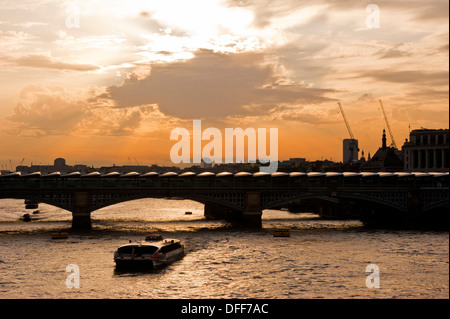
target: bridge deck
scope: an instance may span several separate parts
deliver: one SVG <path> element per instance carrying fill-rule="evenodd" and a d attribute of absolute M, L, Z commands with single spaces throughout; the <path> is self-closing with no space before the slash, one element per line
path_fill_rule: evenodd
<path fill-rule="evenodd" d="M 168 197 L 181 197 L 205 203 L 205 216 L 223 216 L 238 215 L 242 217 L 255 219 L 257 224 L 261 222 L 262 210 L 294 202 L 312 202 L 322 210 L 327 209 L 341 210 L 348 207 L 362 211 L 377 211 L 383 213 L 394 210 L 416 216 L 434 209 L 448 208 L 449 192 L 449 173 L 356 173 L 352 172 L 340 173 L 276 173 L 272 174 L 258 173 L 203 173 L 199 174 L 189 173 L 178 174 L 171 172 L 160 175 L 152 172 L 143 174 L 133 172 L 125 174 L 111 173 L 104 175 L 96 172 L 85 175 L 74 173 L 64 175 L 57 172 L 45 175 L 38 173 L 23 175 L 16 173 L 0 176 L 0 198 L 21 198 L 57 206 L 73 212 L 73 224 L 85 224 L 90 226 L 90 213 L 100 208 L 117 203 L 147 197 L 161 198 Z"/>

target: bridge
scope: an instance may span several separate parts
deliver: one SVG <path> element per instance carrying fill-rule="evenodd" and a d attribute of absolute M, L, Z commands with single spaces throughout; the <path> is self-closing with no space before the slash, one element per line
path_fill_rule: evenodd
<path fill-rule="evenodd" d="M 78 172 L 63 174 L 56 172 L 44 175 L 38 172 L 25 175 L 16 172 L 8 175 L 0 175 L 0 198 L 26 199 L 38 203 L 46 203 L 72 212 L 72 229 L 77 230 L 91 229 L 91 213 L 101 208 L 118 203 L 143 198 L 156 198 L 179 197 L 200 202 L 205 205 L 205 218 L 225 219 L 249 227 L 261 227 L 261 216 L 264 209 L 287 207 L 303 211 L 315 212 L 324 217 L 335 218 L 356 217 L 368 224 L 384 223 L 426 223 L 431 222 L 442 223 L 441 219 L 448 220 L 449 196 L 449 173 L 421 173 L 417 172 L 379 173 L 362 172 L 326 173 L 313 172 L 309 173 L 294 172 L 290 173 L 253 173 L 242 172 L 234 174 L 227 172 L 218 173 L 206 172 L 198 174 L 191 172 L 179 174 L 172 172 L 161 174 L 150 172 L 143 174 L 132 172 L 122 174 L 115 172 L 102 175 L 98 171 L 84 175 Z"/>

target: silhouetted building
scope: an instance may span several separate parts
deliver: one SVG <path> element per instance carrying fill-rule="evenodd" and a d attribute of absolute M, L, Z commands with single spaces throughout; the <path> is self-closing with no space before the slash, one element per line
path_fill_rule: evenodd
<path fill-rule="evenodd" d="M 66 166 L 66 160 L 63 158 L 58 158 L 54 160 L 54 167 L 58 169 L 62 169 L 66 168 L 67 164 Z"/>
<path fill-rule="evenodd" d="M 386 141 L 386 133 L 383 129 L 382 141 L 382 145 L 370 159 L 370 153 L 367 161 L 361 164 L 361 170 L 366 171 L 372 171 L 376 172 L 383 171 L 402 171 L 403 167 L 402 152 L 397 149 L 393 147 L 388 147 Z"/>
<path fill-rule="evenodd" d="M 21 165 L 16 167 L 16 171 L 23 174 L 27 174 L 35 172 L 41 172 L 41 174 L 46 174 L 55 172 L 59 172 L 63 174 L 68 173 L 75 172 L 77 171 L 81 173 L 88 173 L 94 170 L 85 165 L 79 165 L 71 166 L 66 164 L 66 160 L 63 158 L 58 158 L 54 160 L 54 165 L 35 165 L 31 164 L 31 166 L 25 166 Z"/>
<path fill-rule="evenodd" d="M 359 163 L 363 163 L 367 161 L 366 160 L 365 155 L 363 150 L 361 156 L 361 157 L 359 161 L 361 162 Z"/>
<path fill-rule="evenodd" d="M 306 162 L 306 158 L 290 158 L 289 161 L 293 167 L 300 167 L 300 166 L 305 164 Z"/>
<path fill-rule="evenodd" d="M 402 148 L 404 155 L 404 170 L 409 171 L 419 171 L 428 172 L 449 171 L 449 129 L 418 129 L 410 132 L 410 138 L 405 140 L 405 142 Z"/>

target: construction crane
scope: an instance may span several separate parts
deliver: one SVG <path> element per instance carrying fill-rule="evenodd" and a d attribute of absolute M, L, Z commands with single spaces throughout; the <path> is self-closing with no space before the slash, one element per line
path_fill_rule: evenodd
<path fill-rule="evenodd" d="M 358 152 L 359 150 L 355 144 L 355 139 L 350 126 L 347 119 L 344 111 L 342 106 L 340 102 L 338 102 L 339 107 L 344 120 L 348 131 L 351 139 L 351 144 L 350 142 L 349 149 L 351 154 L 350 161 L 354 160 L 353 159 L 353 154 L 355 147 Z"/>
<path fill-rule="evenodd" d="M 380 105 L 382 110 L 388 131 L 390 135 L 391 141 L 391 147 L 397 148 L 392 132 L 389 124 L 388 119 L 385 112 L 383 104 L 381 100 L 379 100 Z"/>
<path fill-rule="evenodd" d="M 354 139 L 354 137 L 349 124 L 343 109 L 341 104 L 342 103 L 338 102 L 339 107 L 344 120 L 346 125 L 351 139 Z"/>

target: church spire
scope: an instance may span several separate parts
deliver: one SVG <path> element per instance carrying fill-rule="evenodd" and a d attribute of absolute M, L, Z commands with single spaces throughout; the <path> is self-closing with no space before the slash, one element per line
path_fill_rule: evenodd
<path fill-rule="evenodd" d="M 383 129 L 382 145 L 382 148 L 386 148 L 387 147 L 386 142 L 386 136 L 385 129 Z"/>

